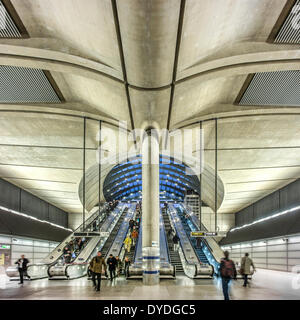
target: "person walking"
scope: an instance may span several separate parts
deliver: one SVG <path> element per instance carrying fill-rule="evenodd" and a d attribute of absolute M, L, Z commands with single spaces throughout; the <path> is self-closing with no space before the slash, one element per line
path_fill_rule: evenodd
<path fill-rule="evenodd" d="M 106 271 L 107 267 L 105 261 L 105 260 L 102 256 L 102 254 L 99 250 L 97 253 L 97 256 L 93 257 L 91 261 L 89 267 L 92 274 L 92 279 L 94 287 L 96 291 L 100 291 L 101 281 L 102 271 L 104 270 L 106 276 L 107 276 L 107 272 Z M 96 282 L 96 277 L 97 279 L 97 285 Z"/>
<path fill-rule="evenodd" d="M 220 269 L 220 273 L 222 281 L 222 286 L 224 298 L 226 300 L 230 300 L 228 290 L 229 292 L 229 284 L 232 279 L 236 279 L 237 274 L 234 262 L 233 261 L 229 259 L 229 252 L 225 250 L 224 254 L 225 258 L 221 259 Z"/>
<path fill-rule="evenodd" d="M 117 277 L 119 277 L 122 271 L 123 265 L 122 260 L 118 257 L 120 256 L 116 256 L 116 269 Z"/>
<path fill-rule="evenodd" d="M 110 253 L 108 260 L 107 258 L 107 263 L 110 274 L 110 280 L 113 281 L 113 280 L 116 276 L 116 268 L 117 262 L 115 257 L 111 254 Z"/>
<path fill-rule="evenodd" d="M 128 253 L 130 252 L 131 248 L 132 240 L 130 236 L 128 235 L 124 241 L 125 247 L 125 251 L 126 249 Z"/>
<path fill-rule="evenodd" d="M 137 238 L 138 238 L 138 233 L 136 229 L 133 229 L 132 234 L 131 232 L 132 243 L 133 241 L 133 246 L 135 246 Z"/>
<path fill-rule="evenodd" d="M 243 287 L 247 287 L 245 286 L 249 285 L 248 280 L 248 275 L 252 274 L 251 273 L 251 265 L 255 273 L 256 269 L 251 258 L 249 258 L 249 254 L 247 253 L 245 253 L 245 255 L 241 260 L 241 266 L 240 273 L 243 275 L 244 281 Z"/>
<path fill-rule="evenodd" d="M 21 258 L 14 263 L 18 265 L 18 269 L 20 277 L 20 281 L 19 284 L 23 284 L 24 274 L 29 278 L 27 274 L 27 266 L 29 262 L 29 260 L 23 255 L 21 255 Z"/>
<path fill-rule="evenodd" d="M 125 277 L 129 277 L 129 267 L 131 263 L 131 262 L 127 256 L 126 256 L 124 260 L 124 271 Z"/>
<path fill-rule="evenodd" d="M 178 251 L 179 247 L 179 240 L 180 240 L 178 236 L 177 235 L 176 233 L 175 236 L 174 234 L 172 241 L 173 239 L 174 251 Z"/>

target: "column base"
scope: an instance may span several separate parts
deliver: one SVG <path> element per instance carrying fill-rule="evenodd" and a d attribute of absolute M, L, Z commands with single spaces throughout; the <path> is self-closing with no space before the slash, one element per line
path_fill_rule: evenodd
<path fill-rule="evenodd" d="M 144 273 L 143 276 L 143 284 L 146 285 L 158 285 L 160 281 L 159 274 L 160 273 L 152 274 L 148 274 Z"/>
<path fill-rule="evenodd" d="M 159 248 L 157 247 L 145 247 L 142 249 L 143 253 L 143 284 L 146 285 L 155 285 L 159 284 L 159 271 L 160 261 Z"/>

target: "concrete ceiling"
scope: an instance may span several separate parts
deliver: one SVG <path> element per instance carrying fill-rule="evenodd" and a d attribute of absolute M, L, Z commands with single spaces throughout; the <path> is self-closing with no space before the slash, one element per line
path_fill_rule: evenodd
<path fill-rule="evenodd" d="M 49 70 L 66 101 L 58 104 L 50 103 L 0 104 L 0 176 L 69 212 L 83 212 L 78 193 L 79 184 L 82 178 L 83 142 L 83 116 L 88 117 L 86 130 L 86 170 L 96 164 L 98 120 L 102 120 L 106 132 L 102 148 L 110 155 L 114 154 L 115 142 L 113 133 L 117 131 L 118 120 L 127 121 L 128 129 L 144 127 L 151 123 L 161 128 L 176 129 L 198 127 L 197 121 L 203 121 L 205 155 L 205 162 L 213 169 L 215 165 L 215 154 L 214 119 L 218 117 L 218 174 L 224 185 L 224 199 L 219 211 L 225 213 L 235 212 L 300 177 L 300 115 L 299 108 L 271 106 L 242 106 L 234 103 L 248 75 L 253 73 L 283 70 L 300 70 L 300 45 L 275 44 L 267 41 L 279 17 L 286 7 L 286 0 L 247 0 L 243 1 L 219 0 L 202 1 L 196 0 L 100 0 L 83 1 L 79 0 L 10 0 L 29 34 L 29 38 L 9 39 L 0 38 L 0 64 Z M 192 141 L 189 148 L 195 152 L 199 147 Z"/>

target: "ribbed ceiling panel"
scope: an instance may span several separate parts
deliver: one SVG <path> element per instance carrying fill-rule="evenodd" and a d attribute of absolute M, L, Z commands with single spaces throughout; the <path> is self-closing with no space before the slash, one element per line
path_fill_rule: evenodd
<path fill-rule="evenodd" d="M 6 66 L 0 65 L 0 103 L 57 103 L 61 102 L 55 91 L 43 71 L 44 70 L 28 68 L 11 66 Z"/>
<path fill-rule="evenodd" d="M 20 32 L 4 6 L 1 0 L 0 1 L 0 39 L 1 37 L 8 38 L 18 38 L 22 37 Z"/>
<path fill-rule="evenodd" d="M 275 38 L 274 43 L 282 43 L 299 44 L 300 42 L 300 0 L 297 0 L 291 11 L 287 17 L 280 30 Z"/>
<path fill-rule="evenodd" d="M 293 106 L 300 106 L 300 71 L 296 70 L 297 71 L 284 71 L 270 72 L 256 73 L 253 78 L 248 87 L 245 91 L 239 103 L 241 105 L 248 105 Z"/>

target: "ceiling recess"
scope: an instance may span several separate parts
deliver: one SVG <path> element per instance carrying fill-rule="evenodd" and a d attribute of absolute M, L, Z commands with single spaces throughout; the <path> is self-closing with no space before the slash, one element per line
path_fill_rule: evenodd
<path fill-rule="evenodd" d="M 239 102 L 240 105 L 250 105 L 273 106 L 291 106 L 300 107 L 300 71 L 296 70 L 290 71 L 284 71 L 268 72 L 256 73 L 253 77 L 250 83 L 244 92 Z"/>
<path fill-rule="evenodd" d="M 11 66 L 0 65 L 0 103 L 60 103 L 61 100 L 54 89 L 55 83 L 50 83 L 50 74 L 48 77 L 43 70 L 30 68 Z"/>
<path fill-rule="evenodd" d="M 281 27 L 274 40 L 274 44 L 275 43 L 300 44 L 300 0 L 297 0 L 289 13 Z"/>
<path fill-rule="evenodd" d="M 3 1 L 0 0 L 0 38 L 23 38 L 22 34 L 11 16 L 8 11 L 6 7 L 4 6 Z"/>

